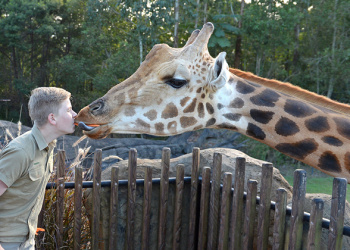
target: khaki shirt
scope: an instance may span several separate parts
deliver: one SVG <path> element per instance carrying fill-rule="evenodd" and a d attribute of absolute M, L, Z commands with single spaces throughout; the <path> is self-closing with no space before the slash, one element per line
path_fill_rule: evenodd
<path fill-rule="evenodd" d="M 38 216 L 41 210 L 45 193 L 45 188 L 50 176 L 53 171 L 53 149 L 56 143 L 55 141 L 48 145 L 38 128 L 34 125 L 31 131 L 29 131 L 10 142 L 0 153 L 0 179 L 9 187 L 0 198 L 0 242 L 22 242 L 34 238 L 37 227 Z"/>

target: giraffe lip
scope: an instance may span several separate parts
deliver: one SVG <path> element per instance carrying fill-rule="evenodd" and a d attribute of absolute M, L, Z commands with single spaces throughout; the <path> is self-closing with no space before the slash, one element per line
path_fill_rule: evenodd
<path fill-rule="evenodd" d="M 90 124 L 92 125 L 87 125 L 83 122 L 79 122 L 78 125 L 78 127 L 85 131 L 91 131 L 97 127 L 101 126 L 100 125 Z"/>

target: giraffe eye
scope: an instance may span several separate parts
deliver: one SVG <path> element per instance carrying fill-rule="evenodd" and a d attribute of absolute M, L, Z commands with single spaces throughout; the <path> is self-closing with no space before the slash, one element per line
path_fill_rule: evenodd
<path fill-rule="evenodd" d="M 182 87 L 183 86 L 187 84 L 187 80 L 177 79 L 174 78 L 167 80 L 164 82 L 172 87 L 177 89 Z"/>

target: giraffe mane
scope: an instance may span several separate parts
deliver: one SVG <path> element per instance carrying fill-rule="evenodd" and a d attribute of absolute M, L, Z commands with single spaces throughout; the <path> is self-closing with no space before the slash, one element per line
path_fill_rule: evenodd
<path fill-rule="evenodd" d="M 238 69 L 230 68 L 229 71 L 235 75 L 244 79 L 267 87 L 292 96 L 297 97 L 301 99 L 310 103 L 315 104 L 346 115 L 350 115 L 350 105 L 345 104 L 337 102 L 326 97 L 309 91 L 301 88 L 290 83 L 278 81 L 279 80 L 273 80 L 260 77 L 249 72 L 242 71 Z"/>

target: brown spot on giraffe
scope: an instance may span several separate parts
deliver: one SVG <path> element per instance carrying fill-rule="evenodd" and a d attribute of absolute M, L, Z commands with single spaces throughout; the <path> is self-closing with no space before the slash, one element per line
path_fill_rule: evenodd
<path fill-rule="evenodd" d="M 125 115 L 129 117 L 131 117 L 135 115 L 136 114 L 135 109 L 134 107 L 130 106 L 126 108 L 125 111 Z"/>
<path fill-rule="evenodd" d="M 333 146 L 338 147 L 342 146 L 344 143 L 340 140 L 337 138 L 333 136 L 324 136 L 323 138 L 322 136 L 322 141 L 329 145 Z"/>
<path fill-rule="evenodd" d="M 203 118 L 205 114 L 204 110 L 204 106 L 202 102 L 201 101 L 198 105 L 197 109 L 198 113 L 198 116 L 201 118 Z"/>
<path fill-rule="evenodd" d="M 186 113 L 190 113 L 194 111 L 196 106 L 197 99 L 195 97 L 190 104 L 185 108 L 183 112 Z"/>
<path fill-rule="evenodd" d="M 256 121 L 263 124 L 267 124 L 272 120 L 274 113 L 275 112 L 261 110 L 255 109 L 251 109 L 250 112 L 250 116 Z"/>
<path fill-rule="evenodd" d="M 243 107 L 244 106 L 244 102 L 243 99 L 242 99 L 238 97 L 237 97 L 232 101 L 231 101 L 228 107 L 230 108 L 234 108 L 239 109 Z"/>
<path fill-rule="evenodd" d="M 319 145 L 318 144 L 314 139 L 310 138 L 297 142 L 293 143 L 281 143 L 276 145 L 276 149 L 281 152 L 296 159 L 301 160 L 302 160 L 307 156 L 312 153 L 316 151 Z"/>
<path fill-rule="evenodd" d="M 285 136 L 289 136 L 294 135 L 300 131 L 299 126 L 293 121 L 288 118 L 284 117 L 281 117 L 275 126 L 275 131 L 278 135 Z"/>
<path fill-rule="evenodd" d="M 158 133 L 162 134 L 164 131 L 164 124 L 162 123 L 156 123 L 155 126 L 155 128 L 157 132 Z"/>
<path fill-rule="evenodd" d="M 137 119 L 136 122 L 137 127 L 140 127 L 138 128 L 149 132 L 150 132 L 150 124 L 140 119 Z"/>
<path fill-rule="evenodd" d="M 346 170 L 350 173 L 350 152 L 347 152 L 345 155 L 344 159 L 345 157 L 345 160 L 344 161 Z"/>
<path fill-rule="evenodd" d="M 146 117 L 151 121 L 155 120 L 157 117 L 157 111 L 153 109 L 151 110 L 146 113 L 144 113 L 145 118 Z"/>
<path fill-rule="evenodd" d="M 176 106 L 172 103 L 169 103 L 163 111 L 161 117 L 165 119 L 176 117 L 178 114 L 178 110 Z"/>
<path fill-rule="evenodd" d="M 180 123 L 182 128 L 186 128 L 194 125 L 197 123 L 197 119 L 193 117 L 189 117 L 183 116 L 180 119 Z"/>
<path fill-rule="evenodd" d="M 181 99 L 180 104 L 183 108 L 186 104 L 191 98 L 189 97 L 183 97 L 185 98 Z"/>
<path fill-rule="evenodd" d="M 341 172 L 341 168 L 339 160 L 335 154 L 330 151 L 327 151 L 323 153 L 320 158 L 319 161 L 318 167 L 323 170 L 333 172 Z"/>
<path fill-rule="evenodd" d="M 171 134 L 175 134 L 177 131 L 177 122 L 175 121 L 170 122 L 168 123 L 167 128 Z"/>
<path fill-rule="evenodd" d="M 213 114 L 214 113 L 214 109 L 212 105 L 211 104 L 207 102 L 206 104 L 206 108 L 209 114 Z"/>
<path fill-rule="evenodd" d="M 328 122 L 326 117 L 321 116 L 317 116 L 319 117 L 312 118 L 305 121 L 305 125 L 307 128 L 309 130 L 313 132 L 318 132 L 316 133 L 324 132 L 330 129 L 330 126 Z"/>

